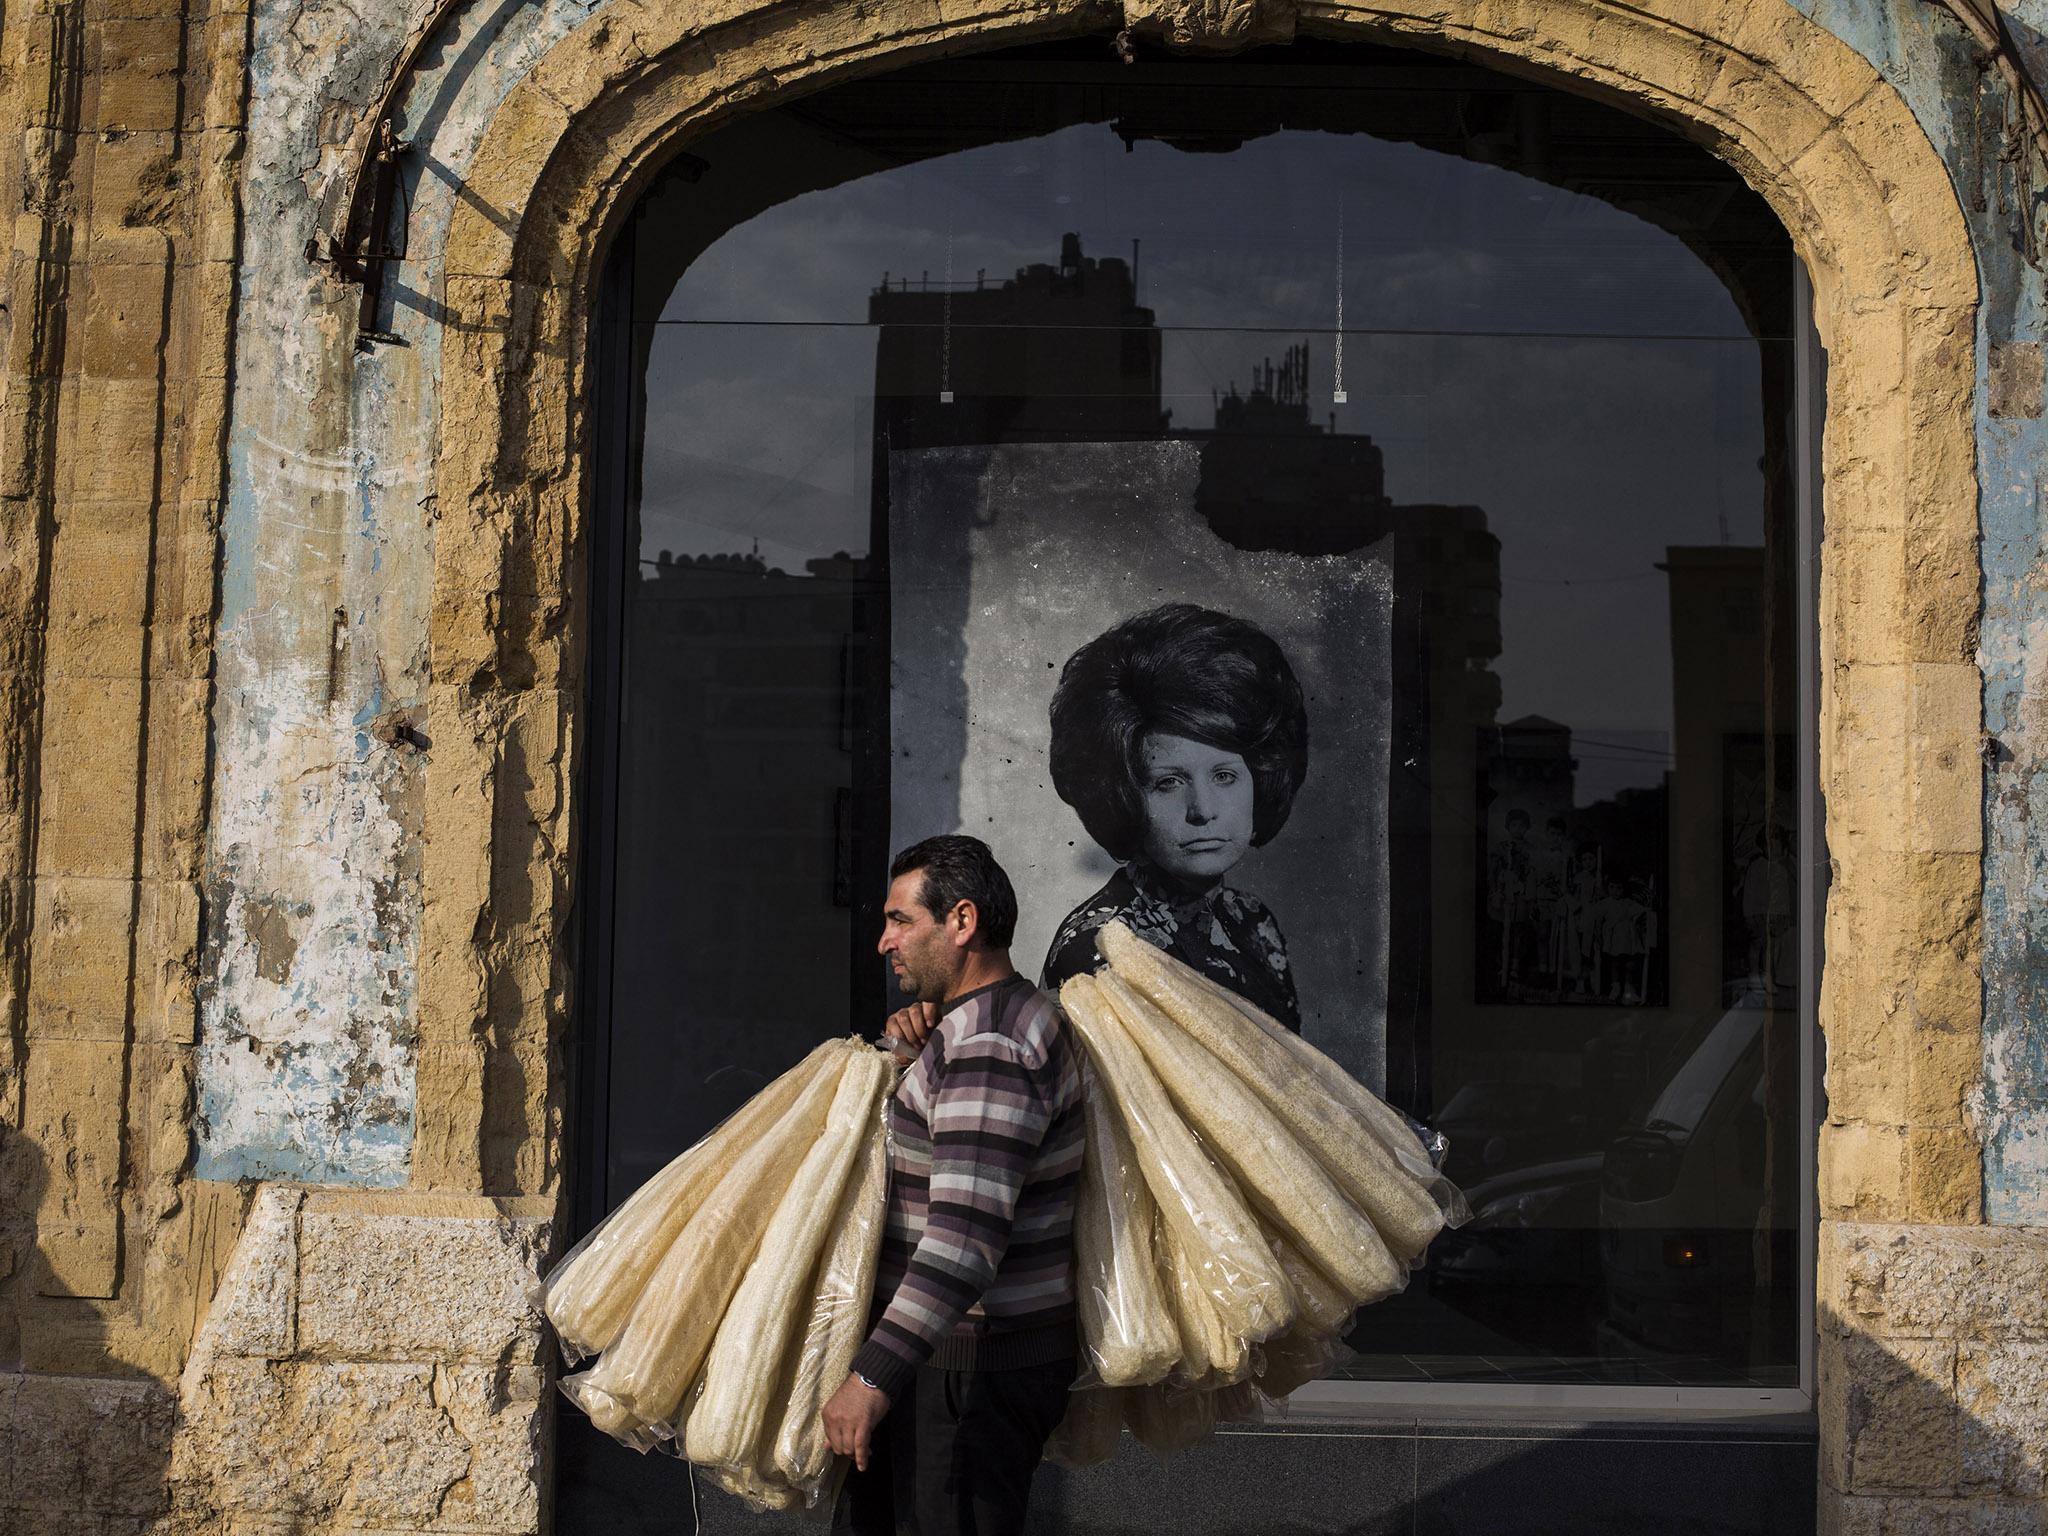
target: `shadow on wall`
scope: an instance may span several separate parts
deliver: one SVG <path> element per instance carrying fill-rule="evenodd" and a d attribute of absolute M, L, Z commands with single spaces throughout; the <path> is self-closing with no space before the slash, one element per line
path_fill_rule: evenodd
<path fill-rule="evenodd" d="M 1656 1531 L 1674 1536 L 1805 1536 L 1822 1528 L 1844 1532 L 2032 1529 L 2041 1508 L 2046 1346 L 1934 1339 L 1879 1340 L 1830 1318 L 1822 1345 L 1821 1415 L 1831 1426 L 1829 1486 L 1854 1489 L 1837 1520 L 1820 1527 L 1817 1495 L 1823 1481 L 1813 1420 L 1561 1422 L 1406 1411 L 1343 1425 L 1300 1419 L 1233 1431 L 1164 1464 L 1127 1438 L 1114 1462 L 1079 1472 L 1048 1466 L 1038 1472 L 1028 1532 L 1143 1536 L 1162 1531 L 1271 1536 L 1575 1536 Z M 684 1465 L 663 1455 L 638 1456 L 597 1435 L 573 1408 L 562 1407 L 558 1446 L 565 1498 L 556 1505 L 557 1536 L 649 1536 L 691 1530 L 691 1490 Z M 792 1529 L 790 1517 L 756 1515 L 699 1479 L 697 1493 L 704 1536 L 763 1536 Z"/>
<path fill-rule="evenodd" d="M 67 1294 L 60 1265 L 46 1249 L 36 1220 L 49 1183 L 49 1159 L 31 1137 L 0 1123 L 0 1297 L 0 1466 L 9 1475 L 0 1485 L 0 1531 L 128 1531 L 170 1509 L 169 1464 L 175 1414 L 174 1394 L 156 1380 L 73 1374 L 82 1365 L 114 1366 L 100 1302 Z"/>

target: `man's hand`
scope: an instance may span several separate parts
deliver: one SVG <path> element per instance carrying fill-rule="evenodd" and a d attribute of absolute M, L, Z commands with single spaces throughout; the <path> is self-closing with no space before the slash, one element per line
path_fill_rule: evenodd
<path fill-rule="evenodd" d="M 914 1056 L 920 1053 L 938 1021 L 937 1005 L 929 1001 L 917 1001 L 890 1016 L 882 1032 L 885 1040 L 901 1043 L 908 1050 L 901 1053 Z"/>
<path fill-rule="evenodd" d="M 890 1408 L 890 1400 L 884 1393 L 867 1385 L 856 1375 L 852 1373 L 823 1408 L 822 1419 L 830 1449 L 835 1453 L 852 1457 L 857 1468 L 864 1473 L 867 1469 L 875 1429 Z"/>

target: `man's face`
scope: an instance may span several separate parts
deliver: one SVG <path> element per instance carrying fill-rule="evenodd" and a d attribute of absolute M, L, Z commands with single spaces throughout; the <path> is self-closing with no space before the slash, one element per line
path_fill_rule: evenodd
<path fill-rule="evenodd" d="M 885 904 L 883 933 L 876 947 L 889 961 L 902 991 L 911 997 L 936 1003 L 947 998 L 962 966 L 966 950 L 955 942 L 952 928 L 934 916 L 923 901 L 924 872 L 912 871 L 893 879 Z"/>

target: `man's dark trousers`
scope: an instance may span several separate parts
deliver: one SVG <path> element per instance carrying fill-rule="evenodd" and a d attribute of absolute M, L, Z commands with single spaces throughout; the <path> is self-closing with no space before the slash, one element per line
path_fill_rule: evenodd
<path fill-rule="evenodd" d="M 849 1472 L 833 1528 L 857 1536 L 1016 1536 L 1023 1529 L 1031 1482 L 1047 1439 L 1064 1415 L 1077 1365 L 1069 1359 L 1008 1370 L 951 1370 L 925 1365 L 878 1426 L 867 1473 Z"/>

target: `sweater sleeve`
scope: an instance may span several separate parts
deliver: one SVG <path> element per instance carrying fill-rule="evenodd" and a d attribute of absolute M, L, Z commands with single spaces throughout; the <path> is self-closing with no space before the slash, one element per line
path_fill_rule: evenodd
<path fill-rule="evenodd" d="M 929 1108 L 932 1155 L 925 1228 L 896 1292 L 854 1362 L 854 1369 L 894 1398 L 989 1289 L 1007 1250 L 1018 1199 L 1053 1116 L 1045 1066 L 1032 1061 L 1016 1041 L 999 1033 L 979 1033 L 948 1044 L 944 1074 Z"/>

